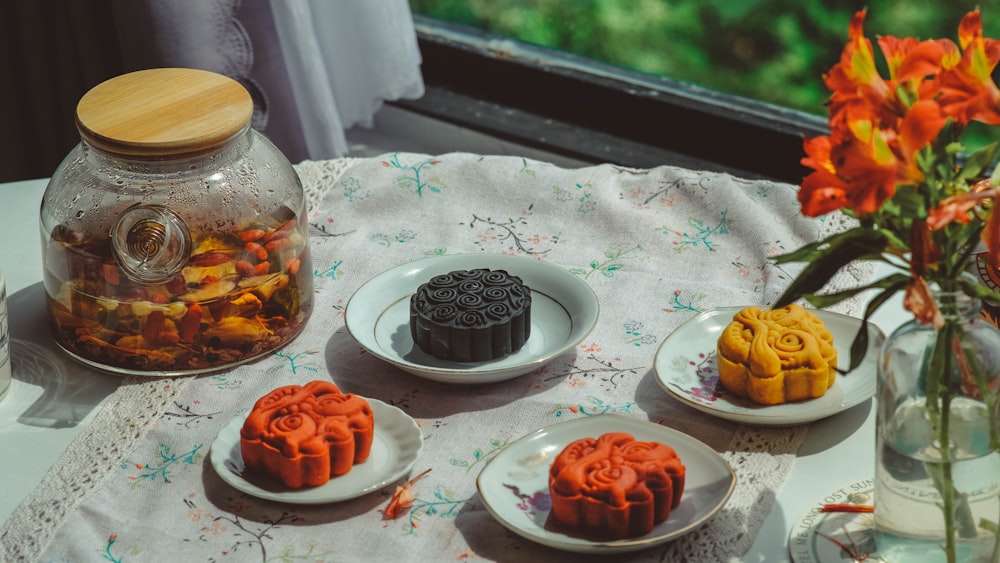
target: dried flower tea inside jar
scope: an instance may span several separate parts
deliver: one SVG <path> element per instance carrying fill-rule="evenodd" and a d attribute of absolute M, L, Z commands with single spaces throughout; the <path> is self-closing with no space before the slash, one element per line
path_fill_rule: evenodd
<path fill-rule="evenodd" d="M 84 94 L 77 107 L 77 126 L 82 139 L 55 171 L 44 194 L 40 213 L 47 311 L 54 340 L 73 357 L 87 364 L 116 373 L 165 376 L 214 372 L 252 360 L 285 345 L 302 331 L 311 311 L 313 297 L 305 197 L 297 173 L 278 149 L 250 126 L 253 108 L 250 96 L 239 83 L 222 75 L 194 69 L 167 68 L 139 71 L 112 78 Z"/>

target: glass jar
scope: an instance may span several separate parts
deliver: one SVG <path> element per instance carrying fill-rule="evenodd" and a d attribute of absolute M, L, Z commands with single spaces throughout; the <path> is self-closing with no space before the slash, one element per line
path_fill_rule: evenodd
<path fill-rule="evenodd" d="M 979 316 L 980 301 L 962 293 L 935 291 L 934 297 L 945 323 L 939 328 L 913 320 L 899 327 L 884 343 L 879 368 L 876 433 L 876 465 L 874 495 L 874 528 L 878 554 L 882 560 L 914 562 L 997 561 L 1000 556 L 996 533 L 982 522 L 997 522 L 1000 517 L 1000 460 L 997 394 L 1000 390 L 1000 330 Z"/>
<path fill-rule="evenodd" d="M 248 92 L 234 80 L 211 72 L 189 69 L 151 69 L 115 77 L 91 89 L 77 104 L 77 126 L 82 139 L 57 168 L 44 193 L 40 213 L 47 312 L 54 340 L 70 355 L 91 366 L 123 374 L 170 376 L 213 372 L 247 362 L 283 346 L 301 332 L 311 312 L 313 297 L 305 196 L 294 168 L 275 146 L 250 126 L 253 104 Z"/>

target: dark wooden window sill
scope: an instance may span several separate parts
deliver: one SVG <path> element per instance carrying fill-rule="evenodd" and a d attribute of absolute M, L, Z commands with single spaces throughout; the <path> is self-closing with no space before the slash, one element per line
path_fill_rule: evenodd
<path fill-rule="evenodd" d="M 828 133 L 824 118 L 709 90 L 688 83 L 632 72 L 565 53 L 497 37 L 480 31 L 415 15 L 427 94 L 419 100 L 392 102 L 399 107 L 493 136 L 589 162 L 611 162 L 625 166 L 640 167 L 671 164 L 798 183 L 807 170 L 800 165 L 803 138 Z"/>

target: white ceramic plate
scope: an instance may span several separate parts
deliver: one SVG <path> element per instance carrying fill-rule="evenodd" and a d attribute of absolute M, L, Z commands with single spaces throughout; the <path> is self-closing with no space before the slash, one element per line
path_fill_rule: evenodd
<path fill-rule="evenodd" d="M 486 508 L 502 525 L 526 539 L 561 550 L 584 553 L 619 553 L 645 549 L 667 542 L 695 529 L 717 512 L 728 500 L 736 484 L 736 474 L 720 455 L 698 440 L 670 428 L 644 421 L 616 415 L 599 415 L 556 424 L 536 431 L 521 438 L 496 455 L 481 471 L 477 480 L 477 488 Z M 610 541 L 591 541 L 567 535 L 545 528 L 549 515 L 548 470 L 557 455 L 574 440 L 616 431 L 627 432 L 639 441 L 658 441 L 673 447 L 685 466 L 685 487 L 680 505 L 671 511 L 669 518 L 658 525 L 647 535 L 630 539 Z"/>
<path fill-rule="evenodd" d="M 299 489 L 291 489 L 277 482 L 264 479 L 249 479 L 243 475 L 244 466 L 240 449 L 240 431 L 248 413 L 238 415 L 223 428 L 212 445 L 210 453 L 210 461 L 214 469 L 225 482 L 244 493 L 264 499 L 294 504 L 319 504 L 337 502 L 358 497 L 387 486 L 410 472 L 422 448 L 423 442 L 422 433 L 414 420 L 398 408 L 374 399 L 366 398 L 373 410 L 375 426 L 372 447 L 369 458 L 365 462 L 355 465 L 347 474 L 333 478 L 324 485 Z"/>
<path fill-rule="evenodd" d="M 874 541 L 874 519 L 872 513 L 821 512 L 825 504 L 846 504 L 871 505 L 873 496 L 873 479 L 868 479 L 842 487 L 823 496 L 790 530 L 788 545 L 789 553 L 794 563 L 842 563 L 850 561 L 880 561 Z"/>
<path fill-rule="evenodd" d="M 477 384 L 504 381 L 534 371 L 555 357 L 568 351 L 581 342 L 592 329 L 597 320 L 599 308 L 596 295 L 584 281 L 565 270 L 550 264 L 526 257 L 488 254 L 459 254 L 427 258 L 393 268 L 374 277 L 357 290 L 348 302 L 345 314 L 346 325 L 351 335 L 371 354 L 409 373 L 439 382 L 463 384 Z M 419 286 L 435 276 L 457 270 L 478 268 L 502 269 L 521 278 L 531 291 L 531 331 L 528 340 L 518 352 L 493 361 L 468 363 L 440 360 L 422 351 L 414 345 L 409 328 L 409 299 Z"/>
<path fill-rule="evenodd" d="M 868 349 L 862 362 L 853 372 L 838 376 L 833 386 L 820 398 L 772 406 L 758 405 L 748 399 L 732 396 L 719 385 L 716 357 L 716 344 L 722 331 L 743 307 L 724 307 L 705 311 L 683 323 L 662 342 L 654 361 L 654 368 L 659 384 L 673 396 L 694 408 L 722 418 L 746 424 L 778 426 L 800 424 L 821 419 L 843 411 L 872 397 L 876 387 L 876 363 L 884 335 L 880 329 L 872 323 L 868 323 Z M 851 345 L 862 320 L 826 310 L 809 309 L 822 320 L 833 335 L 839 366 L 849 365 Z"/>

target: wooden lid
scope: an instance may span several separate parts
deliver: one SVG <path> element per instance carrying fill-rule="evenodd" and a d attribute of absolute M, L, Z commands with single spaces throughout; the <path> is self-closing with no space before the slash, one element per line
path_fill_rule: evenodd
<path fill-rule="evenodd" d="M 102 150 L 125 156 L 144 158 L 175 157 L 203 152 L 219 147 L 248 127 L 253 111 L 252 99 L 246 89 L 237 82 L 223 75 L 201 70 L 181 68 L 159 68 L 133 72 L 110 79 L 94 87 L 83 96 L 77 106 L 77 128 L 86 142 Z"/>

